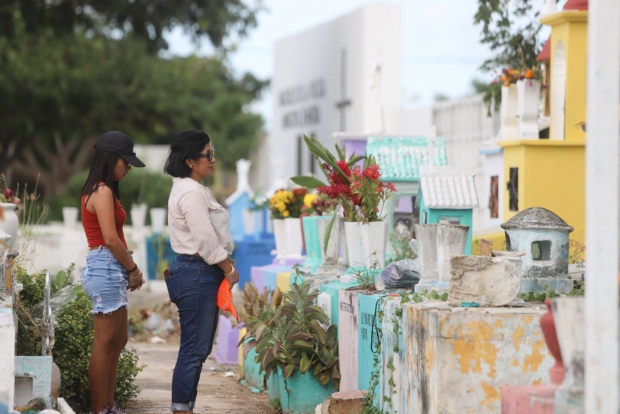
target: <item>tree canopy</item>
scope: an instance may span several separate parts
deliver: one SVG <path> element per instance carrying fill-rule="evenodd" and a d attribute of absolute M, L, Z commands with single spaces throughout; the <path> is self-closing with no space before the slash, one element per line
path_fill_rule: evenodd
<path fill-rule="evenodd" d="M 0 14 L 4 22 L 7 18 L 7 4 L 12 5 L 11 27 L 0 36 L 0 125 L 0 171 L 7 170 L 15 176 L 13 180 L 34 181 L 41 172 L 40 187 L 46 196 L 61 193 L 71 176 L 88 167 L 94 141 L 103 132 L 116 129 L 126 132 L 138 143 L 167 144 L 177 131 L 192 128 L 203 129 L 211 135 L 218 149 L 218 158 L 225 168 L 234 168 L 235 159 L 248 156 L 258 141 L 263 123 L 262 117 L 247 110 L 267 83 L 249 74 L 235 75 L 221 52 L 205 59 L 197 56 L 164 58 L 150 51 L 154 44 L 165 48 L 156 35 L 173 23 L 160 22 L 154 36 L 143 36 L 135 29 L 127 30 L 127 35 L 111 36 L 106 33 L 128 19 L 136 23 L 137 12 L 128 5 L 144 8 L 145 1 L 124 2 L 110 1 L 127 5 L 127 12 L 113 19 L 113 13 L 89 12 L 88 18 L 78 17 L 89 7 L 99 11 L 108 8 L 107 1 L 72 2 L 15 0 L 3 5 Z M 205 32 L 216 46 L 221 47 L 225 38 L 224 27 L 210 29 L 206 23 L 193 29 L 195 37 Z M 235 0 L 207 2 L 153 2 L 168 4 L 159 13 L 177 4 L 196 3 L 206 13 L 207 8 L 220 4 L 221 12 L 230 9 L 225 5 L 241 3 Z M 29 29 L 31 16 L 23 17 L 20 8 L 35 2 L 40 26 Z M 71 10 L 81 7 L 81 12 L 74 11 L 72 31 L 68 33 L 62 26 L 59 14 L 71 24 L 70 12 L 59 13 L 56 9 L 69 6 Z M 185 21 L 177 20 L 180 25 L 196 25 L 194 10 Z M 143 19 L 155 20 L 156 13 L 150 11 Z M 219 25 L 231 26 L 225 17 Z"/>

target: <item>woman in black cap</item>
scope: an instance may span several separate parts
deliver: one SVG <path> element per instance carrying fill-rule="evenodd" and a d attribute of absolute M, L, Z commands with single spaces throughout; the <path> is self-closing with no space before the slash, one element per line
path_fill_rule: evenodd
<path fill-rule="evenodd" d="M 217 294 L 224 277 L 232 287 L 238 280 L 239 275 L 231 258 L 234 245 L 228 223 L 229 219 L 227 211 L 217 201 L 211 192 L 201 181 L 214 175 L 216 159 L 210 136 L 202 131 L 190 130 L 181 132 L 175 136 L 171 144 L 169 156 L 165 164 L 164 171 L 174 177 L 168 204 L 168 223 L 171 245 L 177 256 L 165 278 L 171 301 L 178 306 L 181 329 L 180 347 L 172 381 L 172 400 L 171 411 L 177 413 L 192 414 L 196 399 L 198 385 L 204 361 L 211 352 L 218 320 Z"/>
<path fill-rule="evenodd" d="M 95 145 L 95 152 L 88 177 L 82 190 L 81 209 L 83 225 L 90 251 L 82 275 L 82 283 L 84 290 L 93 303 L 94 327 L 94 339 L 89 368 L 89 382 L 91 395 L 92 413 L 125 413 L 116 403 L 114 397 L 115 384 L 120 355 L 127 342 L 127 287 L 132 291 L 140 288 L 144 282 L 142 273 L 133 259 L 124 238 L 123 225 L 127 215 L 120 202 L 119 184 L 131 170 L 131 166 L 142 167 L 146 166 L 135 156 L 132 139 L 124 133 L 112 131 L 102 135 Z"/>

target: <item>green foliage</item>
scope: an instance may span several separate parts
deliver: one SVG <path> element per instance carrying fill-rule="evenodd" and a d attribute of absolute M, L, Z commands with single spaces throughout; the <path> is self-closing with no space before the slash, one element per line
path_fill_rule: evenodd
<path fill-rule="evenodd" d="M 547 299 L 549 299 L 560 296 L 560 294 L 549 288 L 548 285 L 544 285 L 544 290 L 540 292 L 530 292 L 519 295 L 526 302 L 543 302 Z"/>
<path fill-rule="evenodd" d="M 53 352 L 54 360 L 61 372 L 61 388 L 60 393 L 73 407 L 87 412 L 90 406 L 90 395 L 88 379 L 88 368 L 94 335 L 94 326 L 91 311 L 93 305 L 81 288 L 79 293 L 74 301 L 67 305 L 63 312 L 56 316 L 58 324 L 56 331 L 56 340 Z M 124 349 L 119 362 L 115 392 L 116 403 L 123 404 L 139 394 L 139 388 L 135 383 L 136 376 L 144 368 L 138 364 L 138 355 L 134 349 Z"/>
<path fill-rule="evenodd" d="M 218 160 L 225 169 L 233 169 L 236 160 L 249 155 L 258 142 L 263 124 L 263 118 L 247 109 L 268 83 L 248 74 L 235 75 L 227 61 L 220 54 L 210 58 L 190 57 L 165 57 L 147 52 L 149 43 L 139 36 L 112 38 L 76 27 L 74 31 L 63 36 L 56 36 L 52 27 L 44 25 L 35 31 L 28 30 L 28 21 L 33 15 L 23 15 L 15 9 L 15 0 L 10 5 L 0 6 L 0 14 L 10 13 L 13 26 L 11 35 L 4 38 L 0 32 L 0 61 L 2 65 L 0 80 L 0 138 L 0 165 L 7 165 L 20 182 L 34 182 L 41 172 L 40 190 L 47 197 L 63 193 L 68 180 L 88 167 L 93 152 L 92 145 L 100 133 L 113 128 L 123 130 L 139 143 L 168 144 L 173 135 L 182 129 L 193 128 L 203 129 L 211 135 L 218 150 Z M 219 3 L 212 8 L 224 12 Z M 226 20 L 225 12 L 219 18 Z"/>
<path fill-rule="evenodd" d="M 353 278 L 357 284 L 356 289 L 368 289 L 375 290 L 375 282 L 377 277 L 383 269 L 379 268 L 379 264 L 376 258 L 376 254 L 371 255 L 372 263 L 371 267 L 364 267 L 355 271 L 353 277 Z"/>
<path fill-rule="evenodd" d="M 495 52 L 495 57 L 486 60 L 480 68 L 487 72 L 494 72 L 499 76 L 501 68 L 519 68 L 523 70 L 527 68 L 535 68 L 538 64 L 536 59 L 542 44 L 542 40 L 539 35 L 542 26 L 538 19 L 538 15 L 544 4 L 544 0 L 478 0 L 478 9 L 474 17 L 474 23 L 482 26 L 481 35 L 481 43 L 486 45 Z M 484 101 L 490 114 L 491 106 L 494 102 L 496 111 L 501 101 L 501 82 L 493 82 L 484 89 L 478 82 L 474 81 L 474 87 L 478 93 L 484 93 Z"/>
<path fill-rule="evenodd" d="M 72 300 L 62 306 L 54 315 L 58 324 L 55 330 L 55 344 L 53 350 L 53 357 L 61 372 L 62 380 L 60 394 L 69 401 L 72 407 L 85 411 L 90 409 L 90 396 L 88 382 L 88 367 L 94 334 L 93 318 L 91 312 L 92 304 L 80 285 L 72 288 L 74 294 Z M 35 310 L 44 299 L 45 272 L 29 275 L 22 267 L 16 267 L 16 280 L 25 287 L 19 294 L 19 298 L 15 303 L 15 310 L 18 317 L 18 334 L 16 346 L 17 355 L 32 356 L 40 355 L 42 338 L 41 319 L 35 316 Z M 138 365 L 138 356 L 135 350 L 124 349 L 120 359 L 115 392 L 116 401 L 121 404 L 138 395 L 139 389 L 135 384 L 135 377 L 144 368 Z M 52 298 L 68 285 L 69 276 L 74 269 L 73 263 L 68 269 L 59 272 L 53 277 L 51 286 Z"/>
<path fill-rule="evenodd" d="M 93 34 L 114 37 L 120 36 L 137 38 L 146 43 L 149 51 L 155 52 L 168 46 L 163 36 L 165 32 L 179 26 L 196 42 L 207 38 L 213 46 L 224 52 L 235 45 L 228 38 L 244 38 L 248 30 L 256 26 L 256 14 L 261 8 L 261 3 L 256 1 L 254 7 L 241 0 L 224 0 L 215 2 L 207 0 L 183 0 L 160 2 L 154 7 L 153 2 L 141 0 L 132 1 L 116 0 L 81 0 L 78 4 L 68 0 L 51 1 L 10 0 L 4 2 L 0 8 L 0 38 L 4 37 L 11 38 L 16 36 L 18 27 L 22 25 L 29 34 L 36 35 L 50 34 L 56 39 L 65 37 L 78 30 L 85 30 Z M 17 11 L 26 10 L 23 21 L 16 19 Z"/>
<path fill-rule="evenodd" d="M 395 233 L 391 234 L 389 239 L 392 247 L 394 249 L 395 255 L 390 259 L 390 263 L 406 259 L 414 259 L 418 257 L 413 251 L 409 245 L 409 243 L 412 239 L 412 235 L 408 232 L 404 233 Z"/>
<path fill-rule="evenodd" d="M 300 285 L 292 284 L 291 291 L 284 294 L 282 303 L 275 311 L 273 316 L 265 314 L 261 317 L 263 324 L 256 328 L 257 352 L 256 362 L 261 363 L 261 370 L 265 372 L 267 379 L 272 371 L 281 367 L 285 381 L 298 370 L 303 374 L 310 372 L 323 386 L 332 382 L 337 390 L 340 380 L 338 351 L 337 326 L 331 325 L 326 331 L 323 326 L 328 324 L 328 318 L 320 307 L 314 305 L 318 292 L 310 293 L 310 284 L 306 281 Z"/>

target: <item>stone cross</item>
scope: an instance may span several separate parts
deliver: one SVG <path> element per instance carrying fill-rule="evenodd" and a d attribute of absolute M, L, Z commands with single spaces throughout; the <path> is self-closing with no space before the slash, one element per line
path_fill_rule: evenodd
<path fill-rule="evenodd" d="M 252 162 L 250 160 L 240 159 L 236 162 L 237 172 L 237 185 L 236 192 L 247 191 L 245 192 L 251 193 L 251 189 L 249 183 L 249 175 L 250 167 Z"/>

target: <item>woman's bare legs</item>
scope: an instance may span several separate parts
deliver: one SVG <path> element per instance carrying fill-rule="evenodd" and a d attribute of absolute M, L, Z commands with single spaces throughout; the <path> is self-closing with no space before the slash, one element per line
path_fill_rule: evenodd
<path fill-rule="evenodd" d="M 122 350 L 127 340 L 127 334 L 126 330 L 127 320 L 127 311 L 123 306 L 110 314 L 103 314 L 99 313 L 94 315 L 94 339 L 89 368 L 89 382 L 91 393 L 92 414 L 97 414 L 108 406 L 110 391 L 107 389 L 111 387 L 112 402 L 113 400 L 114 386 L 118 364 L 119 357 L 115 356 L 119 347 Z M 121 325 L 125 327 L 124 332 L 120 333 Z"/>
<path fill-rule="evenodd" d="M 115 386 L 120 356 L 128 341 L 127 326 L 128 320 L 126 307 L 122 307 L 117 311 L 122 311 L 122 314 L 117 335 L 117 340 L 115 348 L 113 350 L 110 358 L 108 375 L 107 396 L 107 402 L 110 407 L 114 407 L 115 403 L 114 396 Z"/>

